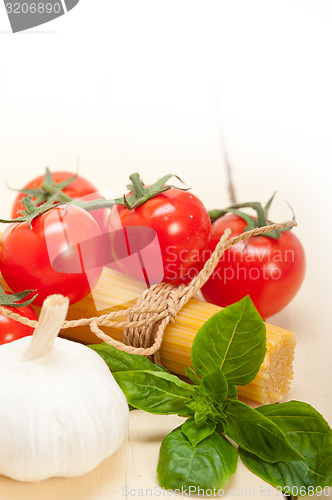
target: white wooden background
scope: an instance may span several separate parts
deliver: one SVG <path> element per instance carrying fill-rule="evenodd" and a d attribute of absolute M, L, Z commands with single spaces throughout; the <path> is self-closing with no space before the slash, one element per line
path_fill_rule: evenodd
<path fill-rule="evenodd" d="M 0 81 L 0 216 L 8 217 L 14 194 L 6 189 L 5 182 L 18 187 L 43 171 L 46 164 L 55 169 L 75 169 L 79 153 L 80 173 L 115 195 L 122 194 L 129 173 L 139 170 L 147 183 L 170 171 L 179 174 L 210 209 L 228 204 L 221 136 L 222 131 L 232 167 L 239 200 L 266 200 L 278 189 L 272 213 L 275 220 L 283 220 L 290 216 L 285 199 L 294 207 L 299 225 L 295 231 L 305 247 L 308 273 L 301 291 L 289 306 L 269 321 L 296 331 L 297 342 L 294 380 L 288 398 L 310 402 L 332 426 L 331 302 L 332 296 L 330 199 L 332 158 L 331 133 L 332 101 L 331 97 L 332 77 L 330 66 L 332 5 L 327 1 L 239 1 L 179 2 L 82 0 L 72 12 L 34 32 L 11 35 L 2 5 L 0 11 L 1 76 Z M 163 437 L 179 423 L 179 417 L 161 417 L 135 412 L 131 414 L 128 438 L 118 452 L 90 474 L 74 479 L 51 479 L 38 484 L 27 484 L 0 477 L 0 500 L 86 500 L 103 500 L 138 497 L 151 498 L 169 494 L 158 489 L 156 469 L 159 446 Z M 274 490 L 239 464 L 237 473 L 225 487 L 225 498 L 281 498 Z"/>

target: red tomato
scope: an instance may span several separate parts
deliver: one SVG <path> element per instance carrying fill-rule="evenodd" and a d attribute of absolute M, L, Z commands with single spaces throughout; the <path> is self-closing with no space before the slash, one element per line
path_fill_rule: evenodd
<path fill-rule="evenodd" d="M 59 293 L 69 297 L 71 303 L 78 301 L 87 295 L 96 285 L 102 270 L 103 249 L 98 225 L 88 212 L 79 207 L 71 205 L 60 205 L 44 213 L 32 221 L 32 230 L 26 222 L 11 224 L 4 233 L 0 242 L 0 270 L 6 283 L 14 292 L 26 289 L 36 289 L 38 295 L 33 304 L 40 305 L 49 294 Z"/>
<path fill-rule="evenodd" d="M 4 315 L 0 313 L 0 344 L 8 343 L 28 335 L 32 335 L 34 329 L 19 322 L 15 320 L 8 318 Z M 19 314 L 33 320 L 39 320 L 37 315 L 31 306 L 26 306 L 24 307 L 4 307 L 11 311 Z"/>
<path fill-rule="evenodd" d="M 172 188 L 147 201 L 137 208 L 130 210 L 123 206 L 117 205 L 112 208 L 109 219 L 108 228 L 110 235 L 111 252 L 117 263 L 124 271 L 137 279 L 145 281 L 150 284 L 164 281 L 176 285 L 180 283 L 186 283 L 191 280 L 190 272 L 191 268 L 201 262 L 204 251 L 208 244 L 211 225 L 207 210 L 199 199 L 188 191 L 183 191 L 176 188 Z"/>
<path fill-rule="evenodd" d="M 264 319 L 275 314 L 285 307 L 292 299 L 299 289 L 303 281 L 306 267 L 304 250 L 300 242 L 292 231 L 282 232 L 280 239 L 274 239 L 264 236 L 250 237 L 245 249 L 245 242 L 240 242 L 226 250 L 214 272 L 202 289 L 203 296 L 206 300 L 222 307 L 232 304 L 248 294 Z M 246 223 L 243 219 L 236 215 L 226 215 L 212 223 L 211 238 L 209 245 L 209 256 L 212 253 L 221 236 L 228 227 L 232 230 L 231 237 L 235 237 L 244 231 Z"/>
<path fill-rule="evenodd" d="M 76 179 L 63 189 L 64 194 L 73 199 L 84 198 L 85 201 L 88 201 L 101 198 L 101 195 L 96 188 L 87 180 L 84 177 L 77 175 Z M 109 211 L 108 209 L 92 210 L 91 214 L 95 219 L 103 232 Z M 25 207 L 22 205 L 21 200 L 26 195 L 22 193 L 19 193 L 16 198 L 12 207 L 11 218 L 13 219 L 19 216 L 19 211 L 24 210 Z M 71 178 L 76 174 L 66 171 L 57 171 L 52 173 L 52 176 L 56 185 Z M 40 188 L 44 179 L 44 174 L 32 180 L 27 184 L 22 189 Z"/>

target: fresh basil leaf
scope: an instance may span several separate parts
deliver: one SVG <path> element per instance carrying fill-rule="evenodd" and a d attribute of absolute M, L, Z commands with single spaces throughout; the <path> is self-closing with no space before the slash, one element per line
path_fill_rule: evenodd
<path fill-rule="evenodd" d="M 226 421 L 225 419 L 221 419 L 217 422 L 216 429 L 218 433 L 227 435 L 227 426 Z"/>
<path fill-rule="evenodd" d="M 109 367 L 112 373 L 123 371 L 141 370 L 158 371 L 164 371 L 169 372 L 164 367 L 155 364 L 146 357 L 141 355 L 127 353 L 116 348 L 106 343 L 101 343 L 87 346 L 95 351 L 102 357 Z"/>
<path fill-rule="evenodd" d="M 228 385 L 225 377 L 221 370 L 218 368 L 213 372 L 203 376 L 201 380 L 200 388 L 200 392 L 204 395 L 209 395 L 219 400 L 223 401 L 226 397 L 228 393 Z"/>
<path fill-rule="evenodd" d="M 134 371 L 120 371 L 113 373 L 114 378 L 127 398 L 128 403 L 136 408 L 155 414 L 175 414 L 187 411 L 186 403 L 189 402 L 191 397 L 197 393 L 197 389 L 193 386 L 182 381 L 178 377 L 162 371 Z"/>
<path fill-rule="evenodd" d="M 276 424 L 284 433 L 289 441 L 304 458 L 303 460 L 288 462 L 281 461 L 276 463 L 268 463 L 240 448 L 239 449 L 241 459 L 250 470 L 273 486 L 280 487 L 285 491 L 291 491 L 297 496 L 312 495 L 314 490 L 323 488 L 327 486 L 332 486 L 332 430 L 321 414 L 308 404 L 296 401 L 291 401 L 285 403 L 269 405 L 258 408 L 257 411 Z"/>
<path fill-rule="evenodd" d="M 313 465 L 313 470 L 308 464 L 309 460 L 271 463 L 261 460 L 258 456 L 239 448 L 239 455 L 243 463 L 255 474 L 268 483 L 282 491 L 286 494 L 295 493 L 291 496 L 295 498 L 308 495 L 312 496 L 316 492 L 322 494 L 323 488 L 332 486 L 331 470 L 332 470 L 332 447 L 326 448 L 322 451 L 318 450 L 312 459 Z M 326 454 L 330 455 L 327 458 Z"/>
<path fill-rule="evenodd" d="M 179 427 L 166 436 L 161 445 L 157 470 L 160 486 L 166 489 L 189 488 L 190 486 L 200 488 L 206 491 L 214 488 L 219 489 L 225 484 L 236 470 L 238 456 L 237 452 L 227 439 L 219 434 L 215 431 L 209 436 L 204 439 L 195 446 L 190 443 L 189 439 L 185 436 L 180 427 Z"/>
<path fill-rule="evenodd" d="M 197 424 L 193 418 L 188 418 L 181 427 L 182 431 L 189 440 L 194 448 L 197 444 L 210 435 L 215 431 L 216 427 L 216 423 L 209 420 L 202 422 Z"/>
<path fill-rule="evenodd" d="M 188 379 L 192 381 L 195 385 L 200 385 L 201 380 L 196 374 L 193 369 L 189 366 L 187 366 L 185 370 L 185 374 Z"/>
<path fill-rule="evenodd" d="M 239 401 L 230 400 L 227 405 L 225 410 L 228 436 L 244 449 L 258 456 L 262 459 L 268 462 L 288 461 L 299 460 L 303 458 L 290 443 L 278 425 L 258 411 Z"/>
<path fill-rule="evenodd" d="M 206 421 L 208 417 L 212 417 L 212 420 L 214 420 L 213 415 L 211 415 L 211 409 L 210 401 L 200 395 L 192 397 L 186 404 L 187 410 L 186 416 L 193 416 L 195 420 L 196 424 L 199 424 Z M 215 415 L 218 416 L 216 412 L 215 411 Z"/>
<path fill-rule="evenodd" d="M 244 385 L 253 380 L 258 372 L 266 351 L 266 330 L 264 322 L 248 296 L 238 302 L 225 308 L 213 316 L 200 328 L 195 337 L 192 345 L 191 358 L 194 369 L 198 376 L 203 376 L 213 372 L 218 368 L 222 370 L 229 384 Z"/>
<path fill-rule="evenodd" d="M 227 399 L 237 400 L 238 398 L 238 393 L 237 389 L 235 385 L 229 385 L 228 393 L 227 397 L 229 398 Z"/>

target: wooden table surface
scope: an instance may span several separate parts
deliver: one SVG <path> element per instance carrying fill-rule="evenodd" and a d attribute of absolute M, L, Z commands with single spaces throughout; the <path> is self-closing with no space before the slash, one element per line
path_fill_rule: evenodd
<path fill-rule="evenodd" d="M 299 226 L 294 230 L 304 245 L 307 262 L 305 282 L 295 299 L 269 322 L 295 331 L 297 340 L 294 381 L 286 400 L 295 399 L 311 403 L 332 426 L 331 383 L 332 379 L 331 262 L 332 241 L 330 207 L 332 151 L 331 146 L 331 74 L 328 70 L 331 44 L 330 9 L 327 2 L 281 2 L 276 9 L 268 8 L 266 2 L 212 2 L 203 10 L 192 2 L 171 4 L 167 11 L 157 7 L 158 2 L 122 2 L 107 2 L 109 11 L 101 0 L 95 0 L 92 13 L 86 1 L 53 26 L 55 31 L 37 36 L 22 35 L 0 40 L 5 46 L 1 56 L 7 69 L 0 81 L 0 111 L 1 216 L 8 217 L 14 194 L 6 189 L 5 181 L 17 188 L 41 173 L 47 164 L 55 170 L 75 170 L 77 154 L 80 162 L 80 173 L 108 192 L 121 196 L 130 173 L 139 170 L 147 183 L 169 172 L 179 174 L 210 209 L 226 206 L 229 202 L 222 143 L 226 144 L 238 201 L 259 200 L 264 202 L 278 189 L 271 215 L 276 222 L 291 217 L 286 199 L 295 210 Z M 33 484 L 22 483 L 0 476 L 0 500 L 119 500 L 123 498 L 168 498 L 176 495 L 159 489 L 156 474 L 158 453 L 162 438 L 182 421 L 177 416 L 154 416 L 134 410 L 131 414 L 127 438 L 119 450 L 88 475 L 71 479 L 56 478 Z M 224 487 L 224 498 L 281 498 L 274 489 L 252 474 L 239 461 L 237 473 Z M 105 16 L 96 13 L 103 6 Z M 73 37 L 71 23 L 75 26 L 75 43 Z M 107 57 L 100 47 L 107 48 Z"/>

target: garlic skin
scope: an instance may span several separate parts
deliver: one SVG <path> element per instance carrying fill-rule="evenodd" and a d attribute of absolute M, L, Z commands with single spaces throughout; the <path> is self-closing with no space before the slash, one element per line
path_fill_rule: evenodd
<path fill-rule="evenodd" d="M 0 376 L 2 381 L 0 388 L 0 473 L 19 481 L 40 481 L 53 476 L 72 477 L 87 473 L 96 467 L 119 447 L 126 435 L 129 416 L 129 411 L 126 399 L 103 359 L 96 352 L 85 346 L 71 341 L 56 337 L 47 351 L 33 359 L 26 356 L 31 349 L 32 337 L 25 337 L 10 343 L 2 345 L 0 349 Z M 58 318 L 61 326 L 63 320 Z M 39 328 L 39 338 L 42 333 Z"/>

